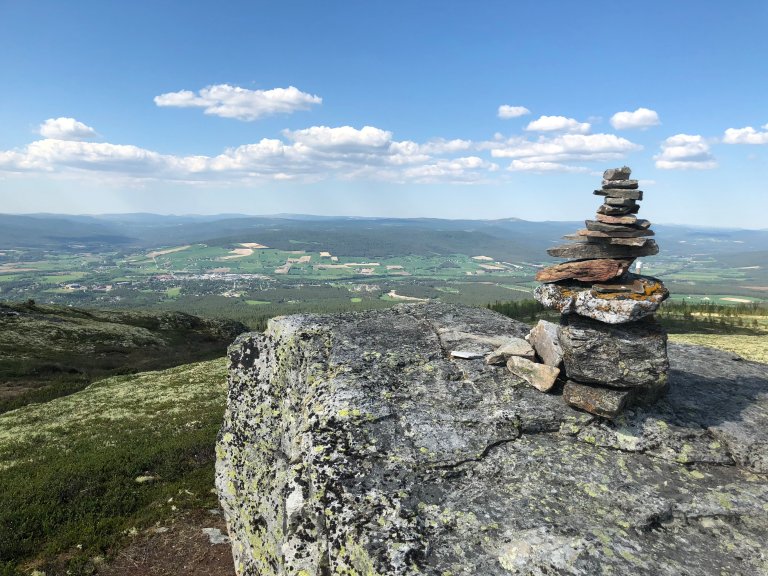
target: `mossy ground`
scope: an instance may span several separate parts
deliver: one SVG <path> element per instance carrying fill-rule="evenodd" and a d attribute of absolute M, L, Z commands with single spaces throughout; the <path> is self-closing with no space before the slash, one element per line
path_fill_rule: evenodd
<path fill-rule="evenodd" d="M 669 339 L 673 342 L 708 346 L 737 354 L 745 359 L 757 362 L 768 363 L 768 335 L 734 334 L 670 334 Z"/>
<path fill-rule="evenodd" d="M 52 574 L 86 574 L 94 571 L 94 559 L 107 557 L 121 541 L 145 527 L 166 520 L 187 510 L 216 507 L 216 497 L 213 493 L 214 442 L 225 409 L 225 359 L 216 359 L 161 371 L 114 377 L 98 382 L 77 393 L 42 404 L 34 404 L 0 415 L 0 575 L 24 573 L 36 567 Z"/>

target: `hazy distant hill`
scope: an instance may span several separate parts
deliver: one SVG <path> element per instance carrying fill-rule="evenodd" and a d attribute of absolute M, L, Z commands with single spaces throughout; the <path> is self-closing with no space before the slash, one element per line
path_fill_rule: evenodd
<path fill-rule="evenodd" d="M 110 248 L 120 251 L 130 251 L 189 243 L 259 242 L 276 248 L 293 249 L 320 247 L 336 254 L 373 257 L 408 254 L 487 253 L 491 257 L 524 259 L 531 254 L 541 254 L 548 247 L 560 241 L 561 237 L 583 226 L 583 222 L 532 222 L 516 219 L 468 220 L 328 217 L 301 215 L 255 216 L 231 215 L 199 216 L 166 216 L 151 214 L 125 214 L 97 216 L 36 215 L 0 215 L 0 249 L 19 248 L 90 250 Z M 768 230 L 747 230 L 668 225 L 654 225 L 659 245 L 669 255 L 713 255 L 765 251 L 768 247 Z"/>

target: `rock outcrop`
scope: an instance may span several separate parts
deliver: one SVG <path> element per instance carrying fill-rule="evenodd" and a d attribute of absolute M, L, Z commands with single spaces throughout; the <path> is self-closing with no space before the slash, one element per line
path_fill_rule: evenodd
<path fill-rule="evenodd" d="M 439 304 L 402 305 L 383 311 L 327 316 L 303 315 L 273 319 L 265 333 L 242 335 L 230 348 L 229 401 L 218 443 L 216 482 L 229 527 L 238 575 L 465 575 L 624 574 L 661 576 L 768 573 L 768 371 L 765 366 L 707 348 L 671 345 L 670 393 L 652 407 L 626 409 L 614 422 L 573 409 L 555 393 L 543 394 L 501 366 L 487 364 L 483 358 L 513 337 L 524 337 L 530 327 L 486 310 Z M 450 356 L 457 349 L 477 354 L 474 360 Z"/>

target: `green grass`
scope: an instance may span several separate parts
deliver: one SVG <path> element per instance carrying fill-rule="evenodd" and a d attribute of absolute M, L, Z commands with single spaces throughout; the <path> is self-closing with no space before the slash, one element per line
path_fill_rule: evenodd
<path fill-rule="evenodd" d="M 254 306 L 267 305 L 272 303 L 270 301 L 262 300 L 245 300 L 245 303 L 249 305 Z"/>
<path fill-rule="evenodd" d="M 30 405 L 0 416 L 0 559 L 8 563 L 4 573 L 12 575 L 12 567 L 35 560 L 43 566 L 67 564 L 61 570 L 71 574 L 90 573 L 89 559 L 110 553 L 132 527 L 139 529 L 167 520 L 185 509 L 216 506 L 213 485 L 214 444 L 225 404 L 225 361 L 218 359 L 161 371 L 109 378 L 99 382 L 78 393 L 42 404 Z M 135 479 L 150 475 L 154 481 L 139 483 Z"/>

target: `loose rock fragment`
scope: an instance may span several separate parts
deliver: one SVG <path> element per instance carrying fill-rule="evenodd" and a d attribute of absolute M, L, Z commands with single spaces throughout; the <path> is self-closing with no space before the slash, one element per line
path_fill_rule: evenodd
<path fill-rule="evenodd" d="M 531 345 L 523 338 L 511 338 L 507 343 L 497 349 L 486 357 L 486 364 L 500 365 L 506 363 L 509 358 L 513 356 L 517 356 L 532 360 L 535 358 L 535 352 Z"/>
<path fill-rule="evenodd" d="M 483 354 L 478 352 L 458 350 L 454 350 L 450 352 L 450 356 L 454 358 L 463 359 L 474 359 L 483 358 Z"/>
<path fill-rule="evenodd" d="M 531 331 L 528 336 L 529 341 L 538 355 L 542 360 L 544 364 L 554 367 L 560 368 L 563 360 L 562 349 L 559 343 L 558 334 L 558 325 L 544 320 L 540 320 L 537 324 Z"/>
<path fill-rule="evenodd" d="M 624 166 L 620 168 L 614 168 L 605 170 L 603 174 L 603 180 L 609 181 L 622 180 L 628 180 L 631 174 L 631 170 L 628 166 Z"/>
<path fill-rule="evenodd" d="M 534 387 L 543 392 L 547 392 L 553 387 L 560 372 L 559 368 L 534 362 L 525 358 L 517 356 L 511 356 L 507 363 L 507 367 L 511 373 L 523 379 Z"/>

